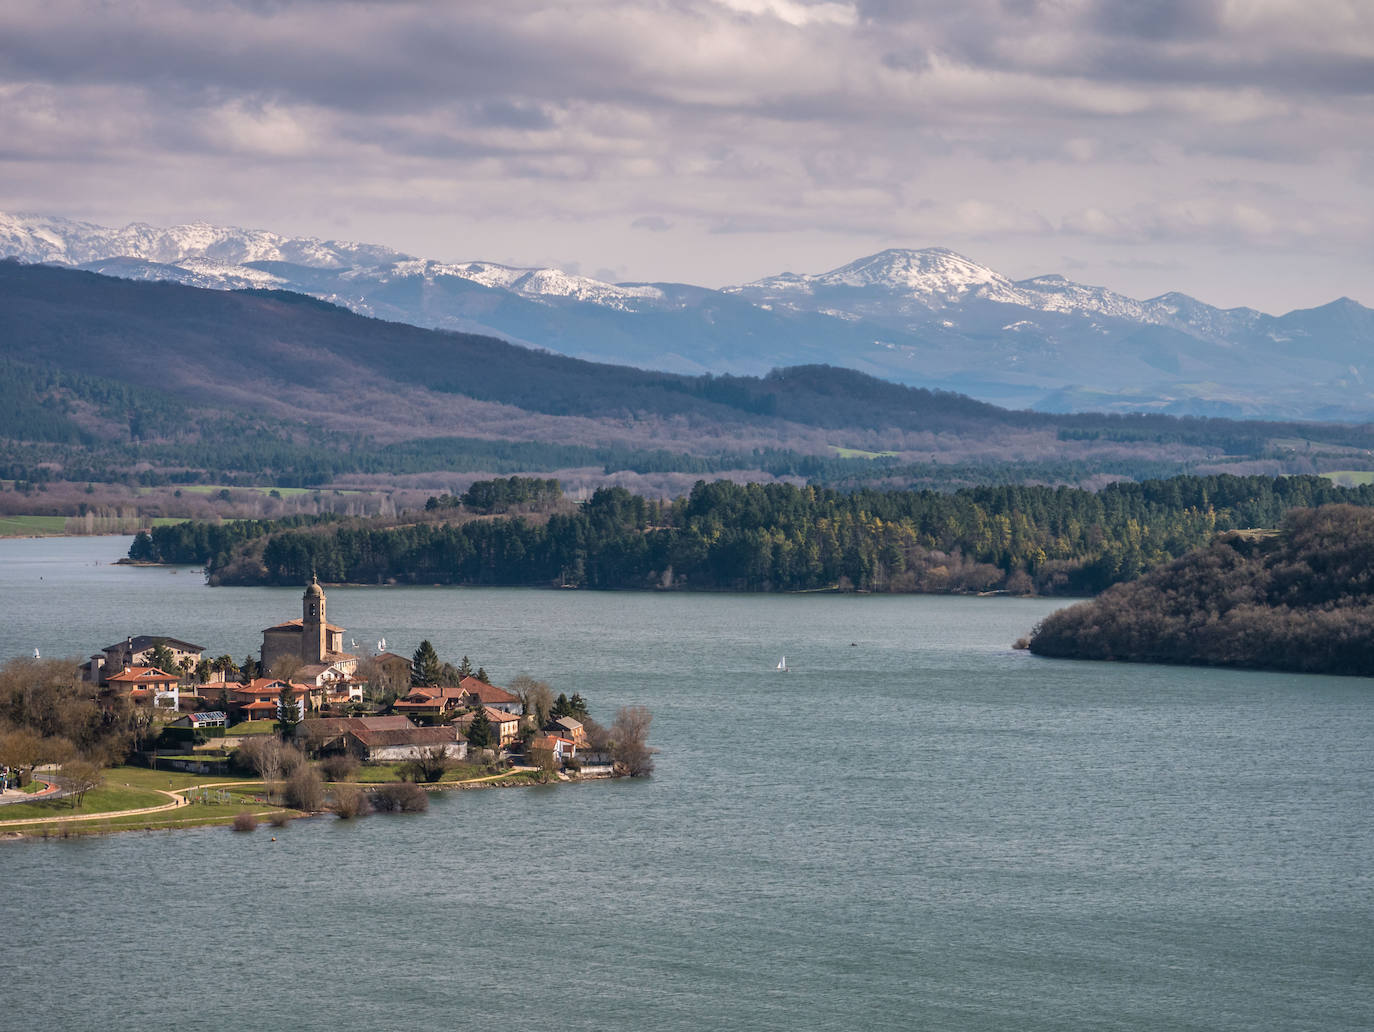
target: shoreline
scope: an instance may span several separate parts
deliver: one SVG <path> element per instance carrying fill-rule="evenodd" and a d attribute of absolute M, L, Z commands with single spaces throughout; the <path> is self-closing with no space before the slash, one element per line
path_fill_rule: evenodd
<path fill-rule="evenodd" d="M 196 804 L 186 796 L 199 789 L 264 783 L 247 780 L 240 782 L 220 782 L 193 785 L 160 792 L 173 798 L 173 802 L 135 810 L 51 816 L 0 822 L 0 843 L 91 837 L 136 832 L 168 831 L 212 827 L 229 827 L 240 813 L 251 812 L 260 822 L 284 814 L 285 822 L 333 815 L 331 810 L 305 812 L 274 805 L 257 813 L 249 806 L 234 808 L 232 813 L 198 814 L 193 818 L 155 824 L 102 825 L 101 822 L 146 815 L 150 817 L 173 810 L 180 811 Z M 427 793 L 550 786 L 588 782 L 616 780 L 617 776 L 611 773 L 571 776 L 560 774 L 546 781 L 524 780 L 505 780 L 522 773 L 532 773 L 538 768 L 520 767 L 509 771 L 462 781 L 420 784 L 420 788 Z M 396 782 L 339 782 L 327 784 L 352 786 L 365 791 Z"/>

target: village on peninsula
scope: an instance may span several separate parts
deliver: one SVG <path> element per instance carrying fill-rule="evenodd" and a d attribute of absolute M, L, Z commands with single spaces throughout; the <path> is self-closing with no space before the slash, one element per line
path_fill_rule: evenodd
<path fill-rule="evenodd" d="M 228 654 L 212 658 L 205 647 L 167 634 L 133 634 L 94 653 L 70 677 L 48 675 L 50 698 L 35 704 L 32 693 L 5 699 L 6 674 L 17 665 L 28 683 L 39 660 L 14 660 L 0 671 L 0 747 L 0 834 L 73 834 L 130 828 L 223 823 L 248 831 L 263 817 L 279 824 L 293 816 L 330 811 L 348 818 L 375 811 L 420 810 L 427 806 L 426 789 L 501 786 L 649 774 L 654 764 L 646 742 L 650 715 L 640 707 L 623 707 L 608 728 L 594 722 L 581 695 L 555 695 L 549 685 L 522 674 L 508 688 L 491 683 L 483 669 L 443 662 L 427 640 L 409 658 L 387 649 L 385 639 L 365 655 L 345 650 L 345 629 L 328 621 L 326 592 L 313 576 L 301 598 L 301 616 L 263 628 L 260 653 L 236 663 Z M 113 791 L 117 804 L 134 800 L 107 785 L 124 774 L 120 787 L 145 795 L 152 806 L 112 809 L 88 804 Z M 63 714 L 56 722 L 68 735 L 45 735 L 24 705 Z M 201 812 L 188 818 L 180 810 L 195 803 Z"/>

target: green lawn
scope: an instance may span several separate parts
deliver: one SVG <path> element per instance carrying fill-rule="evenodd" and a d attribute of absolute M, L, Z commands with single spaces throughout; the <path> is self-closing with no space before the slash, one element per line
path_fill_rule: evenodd
<path fill-rule="evenodd" d="M 170 801 L 167 797 L 151 790 L 130 787 L 113 782 L 107 778 L 106 786 L 87 792 L 80 807 L 73 808 L 71 798 L 48 801 L 41 800 L 30 803 L 11 804 L 0 808 L 0 821 L 108 812 L 161 805 Z"/>
<path fill-rule="evenodd" d="M 350 778 L 353 783 L 370 784 L 394 783 L 401 780 L 400 773 L 401 764 L 368 764 L 359 767 Z M 486 775 L 485 769 L 477 765 L 458 764 L 446 772 L 439 781 L 446 783 L 468 780 Z"/>
<path fill-rule="evenodd" d="M 131 815 L 103 821 L 84 821 L 65 824 L 59 822 L 48 825 L 23 825 L 3 830 L 45 837 L 57 837 L 107 834 L 113 832 L 146 830 L 150 831 L 169 830 L 211 826 L 229 826 L 239 812 L 246 809 L 258 815 L 260 821 L 265 822 L 269 814 L 282 812 L 298 817 L 298 812 L 267 805 L 192 807 L 146 815 Z M 258 830 L 278 834 L 278 829 L 268 828 L 265 824 Z"/>
<path fill-rule="evenodd" d="M 230 727 L 226 730 L 226 737 L 266 734 L 275 733 L 275 721 L 267 719 L 246 721 Z"/>
<path fill-rule="evenodd" d="M 66 536 L 74 531 L 79 536 L 82 532 L 82 517 L 75 515 L 68 516 L 56 515 L 12 515 L 0 517 L 0 537 Z M 117 521 L 120 525 L 132 527 L 136 522 L 139 526 L 170 525 L 185 522 L 183 518 L 165 517 L 145 519 L 121 518 Z M 123 531 L 101 531 L 102 521 L 109 525 L 110 519 L 96 520 L 96 532 L 114 533 Z"/>
<path fill-rule="evenodd" d="M 246 779 L 161 770 L 155 771 L 147 768 L 127 766 L 113 768 L 106 772 L 107 784 L 120 784 L 134 788 L 174 791 L 194 785 L 219 783 Z"/>
<path fill-rule="evenodd" d="M 60 535 L 65 532 L 67 516 L 15 515 L 0 517 L 0 536 L 17 536 Z"/>
<path fill-rule="evenodd" d="M 857 458 L 872 459 L 883 457 L 891 457 L 896 455 L 896 451 L 884 451 L 876 452 L 831 445 L 831 449 L 837 457 L 847 459 Z"/>
<path fill-rule="evenodd" d="M 106 772 L 105 785 L 87 793 L 80 807 L 73 810 L 70 799 L 12 804 L 0 807 L 0 821 L 84 815 L 165 805 L 171 801 L 161 792 L 182 790 L 197 785 L 213 786 L 245 779 L 153 770 L 137 767 L 116 767 Z M 264 797 L 264 785 L 258 783 L 229 787 L 229 803 L 202 804 L 193 801 L 193 805 L 159 814 L 133 815 L 102 821 L 79 821 L 70 826 L 73 832 L 85 834 L 103 829 L 140 828 L 146 826 L 184 826 L 227 822 L 241 809 L 273 808 L 271 804 L 257 803 L 257 798 Z M 40 831 L 40 824 L 2 829 L 6 831 Z"/>
<path fill-rule="evenodd" d="M 1330 479 L 1336 486 L 1351 487 L 1363 486 L 1374 483 L 1374 471 L 1352 470 L 1344 470 L 1340 471 L 1331 471 L 1320 475 Z"/>

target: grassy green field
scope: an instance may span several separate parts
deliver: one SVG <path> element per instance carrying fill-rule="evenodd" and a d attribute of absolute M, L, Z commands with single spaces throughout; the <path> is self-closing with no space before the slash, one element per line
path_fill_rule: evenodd
<path fill-rule="evenodd" d="M 80 807 L 73 808 L 70 799 L 11 804 L 0 808 L 0 821 L 34 819 L 35 823 L 0 827 L 0 834 L 83 835 L 122 830 L 176 828 L 230 823 L 238 812 L 245 809 L 264 815 L 281 809 L 266 800 L 264 788 L 260 783 L 230 785 L 227 802 L 219 803 L 215 786 L 244 779 L 152 770 L 136 767 L 119 767 L 108 770 L 104 786 L 87 793 Z M 214 802 L 200 803 L 198 794 L 190 796 L 192 805 L 158 813 L 125 815 L 104 820 L 58 821 L 38 821 L 44 818 L 83 816 L 165 805 L 170 801 L 164 792 L 184 790 L 197 785 L 210 786 Z"/>
<path fill-rule="evenodd" d="M 1374 471 L 1350 470 L 1332 471 L 1320 475 L 1329 479 L 1338 486 L 1353 487 L 1368 485 L 1374 483 Z"/>
<path fill-rule="evenodd" d="M 847 459 L 859 458 L 872 459 L 895 456 L 898 452 L 892 451 L 882 451 L 876 452 L 831 445 L 831 449 L 837 457 Z"/>
<path fill-rule="evenodd" d="M 275 720 L 260 720 L 246 721 L 229 727 L 226 731 L 226 736 L 230 737 L 250 735 L 269 734 L 273 733 L 275 729 Z"/>
<path fill-rule="evenodd" d="M 400 770 L 402 764 L 367 764 L 359 767 L 350 779 L 353 783 L 368 784 L 380 784 L 401 781 Z M 446 772 L 441 778 L 442 783 L 467 780 L 485 775 L 485 770 L 477 765 L 458 764 Z"/>
<path fill-rule="evenodd" d="M 298 812 L 270 806 L 251 805 L 245 806 L 234 805 L 215 807 L 195 806 L 146 815 L 130 815 L 102 821 L 88 821 L 21 826 L 0 829 L 0 832 L 20 833 L 44 838 L 88 836 L 131 831 L 166 831 L 199 827 L 228 826 L 243 809 L 252 812 L 263 822 L 276 812 L 292 817 L 299 816 Z"/>
<path fill-rule="evenodd" d="M 83 518 L 79 516 L 29 515 L 0 516 L 0 537 L 23 537 L 79 535 L 83 533 Z M 121 520 L 120 523 L 143 527 L 155 525 L 170 525 L 185 522 L 181 517 L 157 517 L 137 520 Z M 96 533 L 115 533 L 119 531 L 101 529 L 101 521 L 96 520 Z M 129 528 L 128 533 L 134 532 Z"/>
<path fill-rule="evenodd" d="M 67 517 L 58 516 L 17 515 L 0 517 L 0 536 L 35 536 L 60 535 L 65 533 Z"/>
<path fill-rule="evenodd" d="M 170 802 L 165 795 L 146 789 L 133 788 L 108 781 L 106 785 L 87 793 L 79 807 L 73 808 L 71 799 L 41 800 L 30 803 L 11 804 L 0 808 L 0 821 L 72 815 L 81 815 L 155 806 Z"/>
<path fill-rule="evenodd" d="M 179 488 L 182 493 L 193 494 L 218 494 L 222 491 L 227 491 L 231 494 L 256 493 L 266 495 L 275 490 L 281 497 L 292 497 L 314 493 L 316 489 L 298 488 L 276 488 L 256 486 L 239 486 L 197 484 L 193 485 L 185 485 Z M 152 489 L 141 489 L 140 493 L 145 493 Z"/>

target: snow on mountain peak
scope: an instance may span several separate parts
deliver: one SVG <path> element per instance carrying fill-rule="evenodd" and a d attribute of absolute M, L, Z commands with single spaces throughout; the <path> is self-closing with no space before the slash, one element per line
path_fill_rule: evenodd
<path fill-rule="evenodd" d="M 410 259 L 378 268 L 356 268 L 344 274 L 345 279 L 366 279 L 379 277 L 386 280 L 420 277 L 430 281 L 446 276 L 462 278 L 492 289 L 508 290 L 534 300 L 567 299 L 623 308 L 636 301 L 658 301 L 664 297 L 662 290 L 652 286 L 612 284 L 550 268 L 513 267 L 489 262 L 444 263 L 419 259 Z"/>
<path fill-rule="evenodd" d="M 865 257 L 825 273 L 816 275 L 785 274 L 757 281 L 733 290 L 752 296 L 758 294 L 808 295 L 818 291 L 853 290 L 905 296 L 934 308 L 957 302 L 971 295 L 997 301 L 1021 303 L 1021 297 L 1009 279 L 953 251 L 943 248 L 928 248 L 923 250 L 890 249 Z"/>
<path fill-rule="evenodd" d="M 79 264 L 116 257 L 129 257 L 171 265 L 191 259 L 210 259 L 237 265 L 253 261 L 279 261 L 319 268 L 338 269 L 366 262 L 373 265 L 409 257 L 391 249 L 362 243 L 286 237 L 272 232 L 215 226 L 202 221 L 162 229 L 145 223 L 133 223 L 117 229 L 49 216 L 0 213 L 0 255 L 13 255 L 32 262 Z"/>

